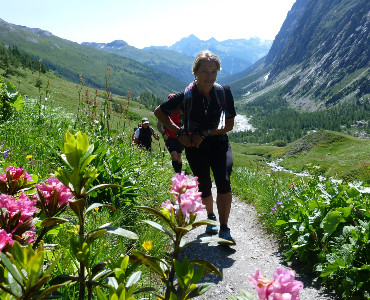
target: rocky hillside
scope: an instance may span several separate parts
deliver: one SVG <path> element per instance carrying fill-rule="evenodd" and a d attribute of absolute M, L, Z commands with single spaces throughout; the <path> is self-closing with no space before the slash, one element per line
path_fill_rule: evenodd
<path fill-rule="evenodd" d="M 255 70 L 247 74 L 244 78 L 234 81 L 230 84 L 236 97 L 241 96 L 243 102 L 250 102 L 269 92 L 273 92 L 283 98 L 294 108 L 312 111 L 329 107 L 350 101 L 369 101 L 370 86 L 369 82 L 370 76 L 369 70 L 370 62 L 370 2 L 366 0 L 297 0 L 288 14 L 268 54 Z"/>

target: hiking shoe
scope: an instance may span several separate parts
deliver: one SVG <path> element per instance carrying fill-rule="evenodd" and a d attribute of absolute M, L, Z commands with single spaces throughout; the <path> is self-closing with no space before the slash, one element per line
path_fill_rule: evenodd
<path fill-rule="evenodd" d="M 225 230 L 220 229 L 219 234 L 219 238 L 221 238 L 229 241 L 233 243 L 232 244 L 228 244 L 224 243 L 227 245 L 236 245 L 236 243 L 234 239 L 231 235 L 230 233 L 230 229 L 228 228 Z M 222 244 L 222 242 L 219 242 L 219 244 Z"/>
<path fill-rule="evenodd" d="M 206 232 L 207 234 L 216 235 L 218 233 L 218 229 L 217 225 L 207 225 L 206 228 Z M 208 220 L 217 221 L 216 215 L 214 213 L 210 213 L 207 218 Z"/>
<path fill-rule="evenodd" d="M 206 228 L 206 233 L 209 234 L 214 235 L 218 233 L 218 229 L 217 225 L 207 225 Z"/>

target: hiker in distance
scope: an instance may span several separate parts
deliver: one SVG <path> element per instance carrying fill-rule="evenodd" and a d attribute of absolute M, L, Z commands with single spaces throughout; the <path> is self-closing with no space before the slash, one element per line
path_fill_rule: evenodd
<path fill-rule="evenodd" d="M 179 142 L 175 133 L 167 128 L 158 120 L 157 125 L 158 130 L 162 135 L 166 146 L 170 154 L 172 162 L 172 166 L 176 173 L 181 173 L 182 167 L 182 152 L 184 149 L 184 145 Z M 180 117 L 180 112 L 177 110 L 169 116 L 174 123 L 179 127 L 181 122 Z M 169 99 L 170 97 L 175 94 L 170 94 Z"/>
<path fill-rule="evenodd" d="M 152 146 L 151 148 L 152 142 L 152 136 L 157 140 L 159 140 L 159 136 L 156 134 L 154 130 L 150 125 L 148 118 L 143 118 L 142 121 L 142 125 L 138 127 L 135 131 L 134 136 L 134 143 L 138 145 L 140 147 L 142 147 L 151 152 Z"/>
<path fill-rule="evenodd" d="M 212 52 L 206 50 L 200 52 L 195 58 L 192 70 L 196 79 L 183 91 L 175 95 L 157 107 L 154 112 L 159 121 L 175 133 L 178 139 L 185 147 L 185 154 L 194 176 L 198 176 L 199 190 L 202 194 L 202 199 L 208 214 L 208 219 L 216 220 L 213 208 L 213 199 L 211 191 L 212 183 L 210 173 L 211 168 L 217 189 L 217 204 L 220 226 L 220 231 L 216 225 L 207 225 L 206 232 L 210 234 L 219 234 L 220 238 L 227 239 L 235 244 L 235 239 L 231 236 L 228 221 L 231 208 L 232 196 L 230 178 L 233 162 L 232 152 L 226 133 L 232 130 L 234 125 L 234 119 L 236 115 L 232 93 L 228 86 L 222 86 L 216 83 L 217 74 L 221 69 L 220 59 Z M 181 109 L 184 113 L 184 129 L 171 120 L 170 113 Z"/>

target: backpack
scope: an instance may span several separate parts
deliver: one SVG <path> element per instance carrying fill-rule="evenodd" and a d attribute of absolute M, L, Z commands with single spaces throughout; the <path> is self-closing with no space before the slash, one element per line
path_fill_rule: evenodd
<path fill-rule="evenodd" d="M 137 129 L 142 127 L 142 123 L 138 123 L 138 126 L 134 127 L 134 129 L 132 135 L 132 142 L 134 142 L 134 135 Z"/>
<path fill-rule="evenodd" d="M 214 83 L 215 92 L 217 101 L 219 106 L 222 110 L 220 121 L 218 126 L 218 130 L 225 127 L 225 93 L 224 89 L 220 84 L 216 83 Z M 190 125 L 190 118 L 189 118 L 192 106 L 192 90 L 194 87 L 194 82 L 192 82 L 185 88 L 184 95 L 184 109 L 183 116 L 187 115 L 187 128 L 184 127 L 185 130 L 189 131 Z M 167 97 L 169 97 L 174 94 L 171 94 Z"/>

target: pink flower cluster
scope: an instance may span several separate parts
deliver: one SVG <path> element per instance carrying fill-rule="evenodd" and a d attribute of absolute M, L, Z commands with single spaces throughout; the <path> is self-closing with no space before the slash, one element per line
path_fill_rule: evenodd
<path fill-rule="evenodd" d="M 0 194 L 0 217 L 3 228 L 4 227 L 1 231 L 0 238 L 0 251 L 4 248 L 6 244 L 13 244 L 12 234 L 21 235 L 20 238 L 27 242 L 34 242 L 36 234 L 34 233 L 35 227 L 29 225 L 20 229 L 23 223 L 31 221 L 34 215 L 39 209 L 35 206 L 37 201 L 32 201 L 22 192 L 18 199 L 12 196 L 13 195 Z M 12 219 L 19 215 L 19 220 L 15 221 Z M 4 228 L 7 228 L 8 233 Z"/>
<path fill-rule="evenodd" d="M 18 199 L 14 198 L 13 196 L 4 194 L 0 194 L 0 208 L 1 206 L 5 210 L 7 215 L 10 220 L 20 211 L 21 211 L 20 222 L 24 222 L 31 217 L 38 211 L 38 207 L 35 207 L 37 201 L 32 201 L 22 192 Z"/>
<path fill-rule="evenodd" d="M 12 245 L 13 245 L 13 243 L 12 234 L 6 232 L 4 229 L 0 229 L 0 251 L 2 251 L 5 247 L 7 244 Z"/>
<path fill-rule="evenodd" d="M 197 176 L 191 179 L 183 172 L 175 175 L 172 179 L 172 183 L 173 183 L 171 192 L 175 198 L 175 205 L 169 200 L 160 206 L 167 208 L 170 212 L 172 207 L 178 216 L 179 211 L 176 210 L 175 206 L 178 205 L 183 215 L 187 217 L 191 214 L 199 214 L 203 211 L 205 207 L 202 203 L 201 193 L 198 191 L 198 187 Z"/>
<path fill-rule="evenodd" d="M 251 274 L 248 276 L 249 280 L 255 287 L 258 293 L 260 300 L 299 300 L 299 293 L 302 288 L 303 290 L 303 282 L 295 280 L 295 273 L 293 270 L 285 269 L 278 267 L 273 275 L 273 280 L 270 280 L 260 275 L 259 269 L 256 269 L 255 274 Z"/>
<path fill-rule="evenodd" d="M 36 185 L 36 186 L 43 195 L 45 198 L 47 204 L 49 204 L 53 196 L 55 191 L 58 193 L 58 205 L 61 206 L 68 203 L 73 197 L 71 190 L 67 187 L 55 177 L 51 177 L 47 179 L 47 184 L 43 183 L 40 184 L 42 185 Z"/>
<path fill-rule="evenodd" d="M 32 181 L 32 177 L 22 168 L 17 167 L 16 169 L 14 166 L 11 166 L 7 168 L 6 167 L 5 172 L 9 172 L 11 176 L 14 180 L 17 180 L 24 179 L 28 181 Z M 0 176 L 0 180 L 7 182 L 8 180 L 7 173 L 5 173 Z"/>

